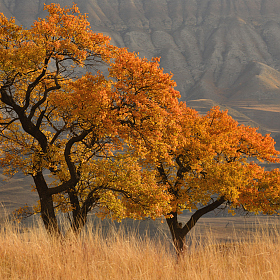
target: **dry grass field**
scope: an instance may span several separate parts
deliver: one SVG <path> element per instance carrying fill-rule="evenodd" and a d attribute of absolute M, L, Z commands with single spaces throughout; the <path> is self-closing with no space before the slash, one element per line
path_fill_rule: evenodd
<path fill-rule="evenodd" d="M 184 257 L 178 260 L 170 244 L 170 240 L 142 235 L 133 232 L 128 235 L 124 230 L 113 227 L 105 235 L 99 227 L 87 227 L 78 238 L 70 234 L 63 240 L 53 239 L 46 235 L 44 228 L 39 225 L 23 229 L 11 223 L 7 223 L 1 228 L 0 241 L 0 279 L 68 279 L 99 279 L 130 279 L 189 279 L 193 280 L 220 279 L 249 279 L 280 279 L 280 231 L 275 227 L 264 225 L 253 231 L 248 230 L 246 235 L 227 243 L 219 243 L 211 233 L 205 234 L 193 233 L 189 241 L 191 245 Z"/>

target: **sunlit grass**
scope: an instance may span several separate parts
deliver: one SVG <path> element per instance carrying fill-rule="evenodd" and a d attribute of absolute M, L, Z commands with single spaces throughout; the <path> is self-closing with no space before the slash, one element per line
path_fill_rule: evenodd
<path fill-rule="evenodd" d="M 94 228 L 90 226 L 77 237 L 69 233 L 65 239 L 50 238 L 45 232 L 44 228 L 39 225 L 32 228 L 21 229 L 11 224 L 7 224 L 1 229 L 0 242 L 0 279 L 110 279 L 199 279 L 203 280 L 208 279 L 280 279 L 280 269 L 279 265 L 280 255 L 280 235 L 277 229 L 269 229 L 265 227 L 233 243 L 218 244 L 210 232 L 207 239 L 198 236 L 192 239 L 192 243 L 184 257 L 178 260 L 170 245 L 170 241 L 158 238 L 152 240 L 147 236 L 141 237 L 134 232 L 128 235 L 124 230 L 118 230 L 112 226 L 112 230 L 107 234 L 102 233 L 101 227 Z"/>

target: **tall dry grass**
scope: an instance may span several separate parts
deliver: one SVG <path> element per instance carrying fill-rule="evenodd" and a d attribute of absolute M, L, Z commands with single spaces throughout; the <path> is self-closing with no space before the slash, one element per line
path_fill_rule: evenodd
<path fill-rule="evenodd" d="M 89 227 L 77 238 L 70 234 L 64 240 L 58 240 L 47 236 L 43 227 L 39 226 L 23 229 L 7 223 L 1 230 L 0 239 L 0 279 L 76 279 L 123 279 L 146 279 L 189 279 L 193 280 L 220 279 L 255 279 L 280 279 L 280 235 L 276 228 L 272 230 L 263 229 L 258 231 L 238 242 L 224 244 L 216 244 L 214 237 L 209 237 L 206 242 L 203 238 L 193 238 L 192 245 L 184 257 L 178 260 L 168 241 L 164 242 L 160 239 L 152 240 L 147 237 L 139 237 L 136 233 L 126 234 L 121 230 L 113 230 L 105 236 L 100 229 L 96 230 Z"/>

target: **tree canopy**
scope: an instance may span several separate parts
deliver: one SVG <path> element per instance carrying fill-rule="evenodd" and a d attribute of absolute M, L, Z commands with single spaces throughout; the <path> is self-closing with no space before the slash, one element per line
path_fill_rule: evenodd
<path fill-rule="evenodd" d="M 72 228 L 78 231 L 85 223 L 88 212 L 97 205 L 104 215 L 109 213 L 119 219 L 126 217 L 140 218 L 150 216 L 154 218 L 164 214 L 169 207 L 166 186 L 157 183 L 155 170 L 143 167 L 141 162 L 154 163 L 158 157 L 167 157 L 176 127 L 175 116 L 179 111 L 178 92 L 174 90 L 175 83 L 169 74 L 164 74 L 156 58 L 150 61 L 138 57 L 135 53 L 110 45 L 110 39 L 102 34 L 96 34 L 91 30 L 85 15 L 80 14 L 77 6 L 62 8 L 57 4 L 44 6 L 49 14 L 45 19 L 38 19 L 29 30 L 16 25 L 13 19 L 7 19 L 2 13 L 0 17 L 0 97 L 1 128 L 0 132 L 1 146 L 1 165 L 8 175 L 20 171 L 34 178 L 34 186 L 40 198 L 38 208 L 48 231 L 59 231 L 55 212 L 59 210 L 72 213 Z"/>
<path fill-rule="evenodd" d="M 182 252 L 184 248 L 186 235 L 193 227 L 201 216 L 221 206 L 228 206 L 230 211 L 234 213 L 237 208 L 252 212 L 269 214 L 276 213 L 280 205 L 280 174 L 278 168 L 268 172 L 259 164 L 262 162 L 279 163 L 279 152 L 274 149 L 275 141 L 268 135 L 262 136 L 256 129 L 248 126 L 240 125 L 228 115 L 227 111 L 221 111 L 218 106 L 213 108 L 204 116 L 199 115 L 195 110 L 182 106 L 182 113 L 178 121 L 182 130 L 179 136 L 179 146 L 172 152 L 173 162 L 162 161 L 157 167 L 159 182 L 168 185 L 168 193 L 172 196 L 171 203 L 172 210 L 166 218 L 178 253 Z M 195 212 L 184 226 L 178 221 L 178 217 L 185 209 Z"/>
<path fill-rule="evenodd" d="M 23 172 L 34 179 L 34 188 L 39 196 L 38 210 L 48 231 L 59 233 L 56 211 L 70 212 L 72 230 L 79 231 L 86 222 L 88 213 L 95 207 L 102 216 L 110 215 L 118 219 L 129 217 L 136 219 L 165 216 L 178 253 L 184 251 L 185 237 L 201 216 L 223 205 L 228 206 L 233 211 L 238 208 L 250 211 L 270 214 L 279 210 L 279 170 L 266 171 L 259 162 L 279 162 L 279 152 L 275 150 L 273 140 L 269 135 L 263 136 L 256 129 L 238 124 L 225 112 L 216 107 L 203 117 L 180 101 L 180 96 L 171 75 L 164 73 L 160 67 L 158 57 L 150 61 L 124 49 L 112 46 L 108 37 L 92 32 L 85 15 L 80 14 L 77 6 L 62 8 L 57 4 L 44 6 L 49 14 L 45 19 L 38 19 L 30 29 L 24 29 L 13 21 L 0 14 L 0 138 L 1 152 L 0 163 L 6 174 L 12 175 L 16 172 Z M 195 211 L 190 220 L 183 226 L 177 219 L 184 209 Z"/>

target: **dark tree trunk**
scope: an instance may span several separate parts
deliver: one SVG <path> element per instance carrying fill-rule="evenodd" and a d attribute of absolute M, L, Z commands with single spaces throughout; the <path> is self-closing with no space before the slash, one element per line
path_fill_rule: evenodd
<path fill-rule="evenodd" d="M 176 252 L 178 256 L 182 254 L 185 250 L 186 246 L 186 238 L 187 232 L 185 235 L 182 229 L 182 224 L 178 222 L 177 212 L 171 212 L 172 217 L 166 219 L 168 225 L 170 230 L 173 242 Z"/>
<path fill-rule="evenodd" d="M 85 214 L 80 211 L 77 215 L 73 216 L 73 219 L 71 223 L 71 228 L 75 234 L 79 234 L 81 230 L 82 230 L 85 225 L 87 221 L 87 213 Z"/>
<path fill-rule="evenodd" d="M 69 197 L 72 208 L 72 212 L 71 229 L 72 229 L 74 233 L 78 234 L 84 226 L 86 222 L 87 215 L 84 215 L 80 206 L 79 198 L 78 197 L 75 190 L 73 188 L 67 192 Z"/>
<path fill-rule="evenodd" d="M 35 175 L 33 175 L 33 179 L 35 183 L 37 191 L 39 195 L 40 200 L 41 212 L 41 217 L 43 221 L 44 225 L 46 229 L 49 234 L 54 235 L 52 234 L 60 235 L 60 232 L 57 220 L 54 209 L 53 201 L 52 196 L 53 195 L 49 194 L 48 187 L 43 175 L 42 172 L 39 172 Z"/>
<path fill-rule="evenodd" d="M 85 225 L 87 221 L 87 218 L 88 214 L 97 203 L 99 200 L 99 195 L 94 192 L 96 192 L 98 188 L 97 189 L 93 189 L 88 195 L 86 199 L 82 202 L 81 206 L 79 200 L 78 196 L 74 190 L 68 192 L 69 198 L 70 198 L 70 202 L 73 208 L 72 213 L 71 229 L 77 234 L 80 232 Z"/>
<path fill-rule="evenodd" d="M 212 211 L 218 207 L 226 201 L 222 196 L 215 201 L 202 208 L 198 210 L 193 214 L 188 222 L 183 226 L 182 227 L 182 223 L 178 222 L 178 216 L 177 212 L 171 212 L 171 217 L 166 219 L 171 233 L 175 249 L 178 256 L 180 256 L 184 253 L 187 246 L 186 245 L 186 237 L 189 232 L 195 225 L 199 219 L 200 217 L 209 212 Z"/>

